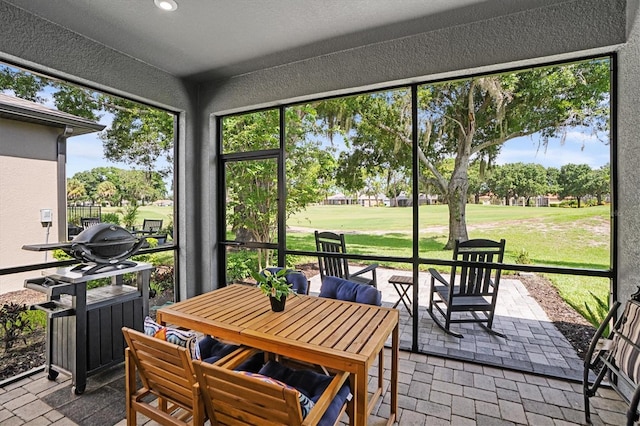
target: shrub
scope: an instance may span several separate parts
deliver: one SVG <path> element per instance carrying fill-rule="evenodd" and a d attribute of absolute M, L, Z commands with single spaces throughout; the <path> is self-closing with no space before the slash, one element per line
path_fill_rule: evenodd
<path fill-rule="evenodd" d="M 134 202 L 132 202 L 119 211 L 123 215 L 122 222 L 126 228 L 130 229 L 134 226 L 137 216 L 139 206 Z"/>
<path fill-rule="evenodd" d="M 52 255 L 54 259 L 59 260 L 57 261 L 68 260 L 73 259 L 73 257 L 68 254 L 64 251 L 60 249 L 55 249 L 57 250 L 54 250 Z"/>
<path fill-rule="evenodd" d="M 228 252 L 227 265 L 227 282 L 233 282 L 237 280 L 242 280 L 250 276 L 252 271 L 256 271 L 258 268 L 257 253 L 245 250 L 233 252 Z"/>
<path fill-rule="evenodd" d="M 120 225 L 120 216 L 116 213 L 103 213 L 101 218 L 102 222 L 109 223 L 114 223 L 112 224 Z"/>
<path fill-rule="evenodd" d="M 515 260 L 516 265 L 517 264 L 531 264 L 531 262 L 528 251 L 526 249 L 522 248 L 520 252 L 518 254 Z"/>
<path fill-rule="evenodd" d="M 577 200 L 573 200 L 573 199 L 571 200 L 565 200 L 560 202 L 559 207 L 570 208 L 576 208 L 577 206 Z"/>
<path fill-rule="evenodd" d="M 163 266 L 155 268 L 151 275 L 151 282 L 150 286 L 156 291 L 161 292 L 168 290 L 173 290 L 174 286 L 174 268 L 171 266 Z"/>
<path fill-rule="evenodd" d="M 587 302 L 584 302 L 586 313 L 585 318 L 596 328 L 598 328 L 608 313 L 609 309 L 608 297 L 606 301 L 597 296 L 593 292 L 589 292 L 595 301 L 595 310 L 593 310 Z M 610 327 L 608 324 L 605 330 L 604 336 L 608 336 Z"/>
<path fill-rule="evenodd" d="M 16 304 L 12 302 L 13 303 L 3 305 L 0 309 L 0 327 L 2 327 L 2 339 L 4 342 L 4 348 L 5 352 L 10 350 L 16 341 L 22 339 L 26 345 L 26 333 L 32 329 L 29 319 L 25 314 L 29 308 L 25 305 Z"/>

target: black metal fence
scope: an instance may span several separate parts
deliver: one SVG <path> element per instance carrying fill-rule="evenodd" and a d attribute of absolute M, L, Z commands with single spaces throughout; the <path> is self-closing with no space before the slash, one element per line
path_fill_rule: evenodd
<path fill-rule="evenodd" d="M 91 206 L 67 206 L 67 223 L 72 224 L 80 225 L 80 218 L 85 217 L 94 217 L 101 218 L 101 206 L 97 205 Z"/>

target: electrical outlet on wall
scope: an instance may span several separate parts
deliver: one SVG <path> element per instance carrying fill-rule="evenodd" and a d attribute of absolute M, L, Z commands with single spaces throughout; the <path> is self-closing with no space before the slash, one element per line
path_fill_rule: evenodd
<path fill-rule="evenodd" d="M 45 226 L 50 226 L 53 220 L 53 213 L 52 209 L 41 209 L 40 212 L 40 220 L 42 224 L 42 226 L 47 227 Z"/>

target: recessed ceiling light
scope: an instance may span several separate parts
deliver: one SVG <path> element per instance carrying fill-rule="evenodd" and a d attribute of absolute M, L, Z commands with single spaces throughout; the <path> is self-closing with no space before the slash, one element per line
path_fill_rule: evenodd
<path fill-rule="evenodd" d="M 165 11 L 174 11 L 177 9 L 178 5 L 175 0 L 154 0 L 154 4 L 159 8 Z"/>

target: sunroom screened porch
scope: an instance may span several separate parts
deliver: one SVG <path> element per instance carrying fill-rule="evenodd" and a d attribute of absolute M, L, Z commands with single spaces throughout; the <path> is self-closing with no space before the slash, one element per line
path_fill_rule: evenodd
<path fill-rule="evenodd" d="M 535 62 L 541 58 L 574 57 L 589 53 L 616 52 L 620 60 L 616 79 L 619 95 L 614 121 L 617 125 L 615 146 L 618 169 L 615 191 L 619 197 L 615 226 L 619 228 L 613 247 L 617 286 L 612 289 L 614 296 L 621 299 L 633 292 L 636 277 L 637 215 L 633 215 L 638 177 L 636 169 L 635 132 L 640 114 L 636 114 L 638 37 L 636 23 L 637 2 L 533 2 L 529 5 L 538 9 L 522 10 L 505 15 L 498 14 L 480 23 L 467 22 L 460 29 L 464 37 L 452 37 L 451 30 L 434 26 L 432 31 L 400 39 L 390 38 L 383 43 L 373 44 L 344 53 L 339 52 L 287 64 L 276 71 L 268 68 L 227 80 L 209 76 L 192 78 L 160 71 L 104 45 L 37 17 L 5 1 L 1 3 L 3 27 L 7 33 L 0 45 L 1 58 L 36 70 L 47 71 L 171 109 L 181 113 L 178 159 L 179 178 L 177 196 L 181 253 L 179 278 L 181 299 L 215 287 L 217 264 L 214 248 L 201 251 L 201 247 L 215 247 L 215 221 L 210 208 L 216 197 L 215 186 L 208 180 L 211 142 L 217 132 L 210 125 L 210 115 L 275 104 L 283 100 L 317 96 L 324 93 L 340 92 L 428 75 L 436 76 L 485 67 L 500 68 L 505 64 Z M 415 57 L 440 57 L 437 63 L 425 63 Z M 58 46 L 67 46 L 74 61 L 59 52 Z M 448 55 L 438 54 L 436 46 L 449 45 Z M 337 71 L 352 67 L 364 72 L 343 74 Z M 37 49 L 24 49 L 25 39 L 37 44 Z M 528 32 L 535 35 L 523 37 Z"/>

